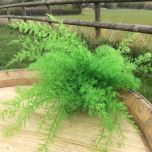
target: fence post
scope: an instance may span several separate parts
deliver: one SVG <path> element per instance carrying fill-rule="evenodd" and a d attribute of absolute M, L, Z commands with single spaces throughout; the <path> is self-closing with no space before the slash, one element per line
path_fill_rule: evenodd
<path fill-rule="evenodd" d="M 100 16 L 101 10 L 100 11 L 101 7 L 100 9 L 100 4 L 101 3 L 98 2 L 94 3 L 95 15 L 95 22 L 100 22 L 101 20 L 101 14 Z M 96 26 L 95 30 L 97 39 L 98 38 L 99 38 L 101 34 L 101 32 L 100 28 L 97 28 Z"/>
<path fill-rule="evenodd" d="M 22 16 L 26 16 L 26 10 L 24 6 L 22 8 Z M 26 0 L 22 0 L 23 3 L 27 1 Z M 26 19 L 23 20 L 26 22 Z"/>
<path fill-rule="evenodd" d="M 50 5 L 46 5 L 48 15 L 49 14 L 51 14 L 51 10 Z"/>
<path fill-rule="evenodd" d="M 10 8 L 7 8 L 7 14 L 9 17 L 10 13 Z M 8 17 L 8 23 L 10 23 L 11 22 L 11 18 Z M 9 0 L 7 0 L 7 4 L 9 5 Z"/>
<path fill-rule="evenodd" d="M 50 5 L 46 5 L 47 10 L 47 14 L 52 14 L 52 9 L 51 11 Z M 50 23 L 48 24 L 52 26 L 52 23 Z"/>

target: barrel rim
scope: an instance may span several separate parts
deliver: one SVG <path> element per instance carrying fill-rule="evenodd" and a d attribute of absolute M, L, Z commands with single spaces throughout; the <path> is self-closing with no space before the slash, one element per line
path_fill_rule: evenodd
<path fill-rule="evenodd" d="M 133 117 L 134 120 L 138 126 L 144 137 L 147 142 L 148 147 L 152 150 L 152 103 L 149 101 L 143 96 L 138 92 L 134 90 L 130 89 L 127 91 L 120 91 L 120 95 L 121 95 L 125 105 L 127 106 L 129 112 Z M 2 76 L 3 77 L 2 80 L 0 79 L 0 88 L 11 87 L 13 87 L 19 85 L 21 86 L 26 85 L 31 85 L 37 82 L 38 82 L 39 78 L 38 74 L 36 71 L 28 69 L 7 69 L 9 70 L 4 70 L 0 71 L 0 77 Z M 148 116 L 145 119 L 144 115 Z"/>

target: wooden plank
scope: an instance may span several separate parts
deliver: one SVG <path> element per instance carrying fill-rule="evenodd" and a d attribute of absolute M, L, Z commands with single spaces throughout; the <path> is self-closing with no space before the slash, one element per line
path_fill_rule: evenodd
<path fill-rule="evenodd" d="M 132 2 L 151 2 L 151 0 L 53 0 L 49 1 L 44 1 L 32 2 L 20 3 L 12 4 L 8 5 L 0 6 L 0 9 L 5 8 L 16 7 L 29 6 L 33 6 L 48 5 L 56 5 L 69 4 L 73 4 L 88 3 L 97 3 L 95 2 L 104 3 L 117 3 Z"/>
<path fill-rule="evenodd" d="M 64 152 L 62 151 L 69 152 L 89 152 L 92 145 L 93 140 L 95 139 L 98 134 L 99 128 L 100 128 L 99 124 L 99 120 L 96 118 L 89 118 L 87 114 L 83 113 L 77 113 L 70 119 L 65 120 L 61 126 L 61 128 L 58 133 L 56 139 L 55 137 L 54 143 L 50 145 L 49 150 L 49 151 L 54 152 Z M 40 132 L 36 130 L 36 127 L 37 121 L 41 118 L 39 117 L 43 115 L 38 112 L 37 111 L 32 117 L 29 122 L 23 130 L 17 135 L 10 138 L 6 138 L 2 136 L 0 137 L 0 151 L 3 152 L 34 152 L 38 143 L 40 143 L 40 139 L 42 139 L 44 135 L 45 131 Z M 124 122 L 123 126 L 126 138 L 124 144 L 120 149 L 116 146 L 110 147 L 110 151 L 108 152 L 150 152 L 141 133 L 136 130 L 136 129 L 126 122 Z M 10 87 L 8 88 L 1 88 L 0 91 L 0 110 L 2 110 L 3 106 L 1 105 L 1 101 L 7 100 L 12 98 L 16 96 L 15 89 L 14 87 Z M 4 121 L 0 120 L 0 134 L 2 135 L 3 129 L 10 124 L 10 123 L 16 121 L 13 119 L 12 119 Z"/>
<path fill-rule="evenodd" d="M 48 14 L 52 14 L 51 10 L 50 5 L 46 5 L 47 11 Z"/>
<path fill-rule="evenodd" d="M 144 134 L 144 135 L 146 138 L 150 148 L 151 148 L 151 152 L 152 150 L 152 104 L 147 101 L 141 96 L 138 94 L 134 92 L 126 92 L 123 94 L 122 92 L 122 97 L 131 114 L 138 125 L 140 129 L 141 129 Z"/>
<path fill-rule="evenodd" d="M 10 13 L 10 8 L 7 8 L 7 14 L 9 17 Z M 8 23 L 12 22 L 11 21 L 11 18 L 8 17 Z M 9 4 L 9 0 L 7 0 L 8 6 Z"/>
<path fill-rule="evenodd" d="M 0 74 L 0 88 L 4 87 L 8 87 L 18 85 L 30 85 L 37 81 L 37 76 L 36 72 L 35 75 L 33 72 L 25 70 L 16 70 L 10 71 L 12 70 L 7 70 L 5 71 L 1 71 Z"/>
<path fill-rule="evenodd" d="M 100 23 L 94 22 L 83 21 L 71 20 L 63 20 L 63 23 L 69 25 L 83 26 L 87 27 L 100 28 L 116 30 L 126 31 L 135 32 L 143 33 L 148 34 L 152 34 L 152 26 L 144 25 L 129 24 L 113 23 L 104 22 Z M 9 18 L 7 17 L 14 19 L 24 19 L 36 21 L 52 23 L 58 24 L 61 22 L 51 20 L 46 18 L 41 18 L 28 16 L 22 17 L 24 16 L 15 16 L 11 15 L 11 16 L 4 15 L 0 15 L 0 18 Z"/>
<path fill-rule="evenodd" d="M 95 22 L 100 22 L 101 20 L 101 16 L 100 9 L 101 11 L 100 3 L 94 3 L 95 15 Z M 101 32 L 100 28 L 96 27 L 95 26 L 96 37 L 99 38 L 101 34 Z"/>
<path fill-rule="evenodd" d="M 26 16 L 26 10 L 24 6 L 22 6 L 22 16 Z M 24 2 L 22 3 L 26 2 L 26 0 L 21 0 Z M 23 20 L 26 22 L 26 19 Z"/>
<path fill-rule="evenodd" d="M 136 93 L 134 92 L 121 92 L 121 97 L 124 101 L 139 127 L 142 131 L 146 139 L 146 140 L 150 147 L 151 147 L 152 135 L 152 105 L 142 97 Z M 7 71 L 1 71 L 0 74 L 0 86 L 3 87 L 19 85 L 28 85 L 38 81 L 38 73 L 30 71 L 24 70 L 9 70 Z M 13 98 L 15 94 L 15 88 L 4 88 L 0 90 L 0 100 Z M 137 130 L 125 123 L 124 126 L 124 131 L 130 136 L 134 135 L 132 134 L 137 134 Z M 87 118 L 85 114 L 83 117 L 79 116 L 74 118 L 76 122 L 83 122 L 83 126 L 84 124 L 90 124 L 90 119 Z M 42 114 L 43 116 L 43 110 L 35 114 L 35 115 L 34 119 L 37 121 Z M 92 122 L 91 122 L 93 126 L 99 126 L 97 119 L 91 119 Z M 33 131 L 34 126 L 30 126 L 26 129 L 28 129 L 28 131 Z M 2 126 L 7 124 L 6 122 L 2 122 L 4 123 L 0 125 Z M 30 124 L 34 125 L 34 121 L 33 119 L 32 122 Z M 0 103 L 0 109 L 2 109 L 2 105 Z M 32 129 L 32 130 L 30 129 L 31 127 Z M 142 136 L 141 133 L 140 136 Z M 9 91 L 9 96 L 8 94 Z M 85 120 L 84 118 L 85 116 Z"/>

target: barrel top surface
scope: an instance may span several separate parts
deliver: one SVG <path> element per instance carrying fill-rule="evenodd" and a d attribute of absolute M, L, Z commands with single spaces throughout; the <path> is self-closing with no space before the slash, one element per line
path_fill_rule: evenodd
<path fill-rule="evenodd" d="M 55 137 L 54 143 L 50 145 L 49 152 L 90 152 L 90 148 L 92 144 L 92 142 L 96 137 L 100 128 L 99 125 L 99 121 L 95 118 L 89 118 L 86 114 L 82 114 L 78 113 L 71 118 L 67 120 L 65 120 L 61 126 L 56 138 Z M 25 128 L 23 128 L 19 134 L 12 137 L 8 138 L 2 136 L 3 129 L 16 119 L 8 120 L 0 120 L 0 152 L 34 152 L 38 144 L 39 143 L 40 143 L 44 133 L 40 132 L 36 129 L 37 122 L 39 119 L 41 115 L 37 112 L 38 113 L 33 114 L 32 118 L 30 119 Z M 126 122 L 124 122 L 123 127 L 123 129 L 125 133 L 125 139 L 124 144 L 121 148 L 115 147 L 111 147 L 109 152 L 150 152 L 150 151 L 142 134 L 132 126 Z M 1 111 L 3 109 L 2 102 L 2 101 L 6 100 L 11 99 L 16 96 L 15 87 L 7 87 L 5 88 L 0 88 L 0 107 Z"/>

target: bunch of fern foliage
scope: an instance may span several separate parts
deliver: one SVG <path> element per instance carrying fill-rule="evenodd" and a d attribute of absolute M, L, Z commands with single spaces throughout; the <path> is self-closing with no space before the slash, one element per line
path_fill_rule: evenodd
<path fill-rule="evenodd" d="M 6 118 L 17 115 L 17 121 L 7 129 L 7 135 L 11 135 L 21 130 L 25 125 L 32 113 L 33 113 L 40 108 L 44 109 L 45 113 L 38 126 L 41 128 L 47 128 L 47 134 L 42 144 L 39 145 L 37 151 L 42 152 L 47 152 L 49 145 L 53 140 L 62 121 L 78 111 L 85 111 L 90 116 L 96 116 L 99 118 L 101 125 L 101 131 L 99 134 L 97 145 L 98 149 L 102 152 L 108 151 L 108 147 L 112 142 L 114 138 L 114 134 L 122 135 L 121 129 L 121 124 L 124 119 L 130 120 L 130 117 L 125 106 L 118 97 L 119 95 L 118 90 L 123 89 L 138 89 L 140 85 L 140 81 L 134 77 L 133 72 L 135 70 L 135 66 L 131 63 L 123 58 L 121 54 L 113 48 L 107 45 L 103 45 L 97 48 L 95 52 L 91 52 L 84 41 L 77 37 L 77 34 L 71 32 L 62 24 L 52 27 L 38 23 L 30 22 L 18 22 L 10 25 L 24 34 L 19 40 L 23 45 L 23 50 L 13 58 L 13 59 L 9 64 L 26 59 L 33 61 L 29 68 L 30 69 L 35 70 L 39 72 L 39 82 L 29 88 L 22 90 L 16 98 L 8 102 L 6 108 L 0 114 L 1 118 Z M 106 140 L 104 145 L 100 146 L 100 142 Z"/>
<path fill-rule="evenodd" d="M 130 33 L 118 44 L 117 49 L 126 59 L 135 64 L 136 68 L 136 73 L 139 75 L 148 74 L 152 74 L 152 53 L 150 52 L 143 53 L 139 53 L 139 54 L 135 56 L 136 55 L 132 55 L 133 53 L 131 49 L 130 50 L 130 46 L 137 37 L 138 35 L 138 33 Z"/>

